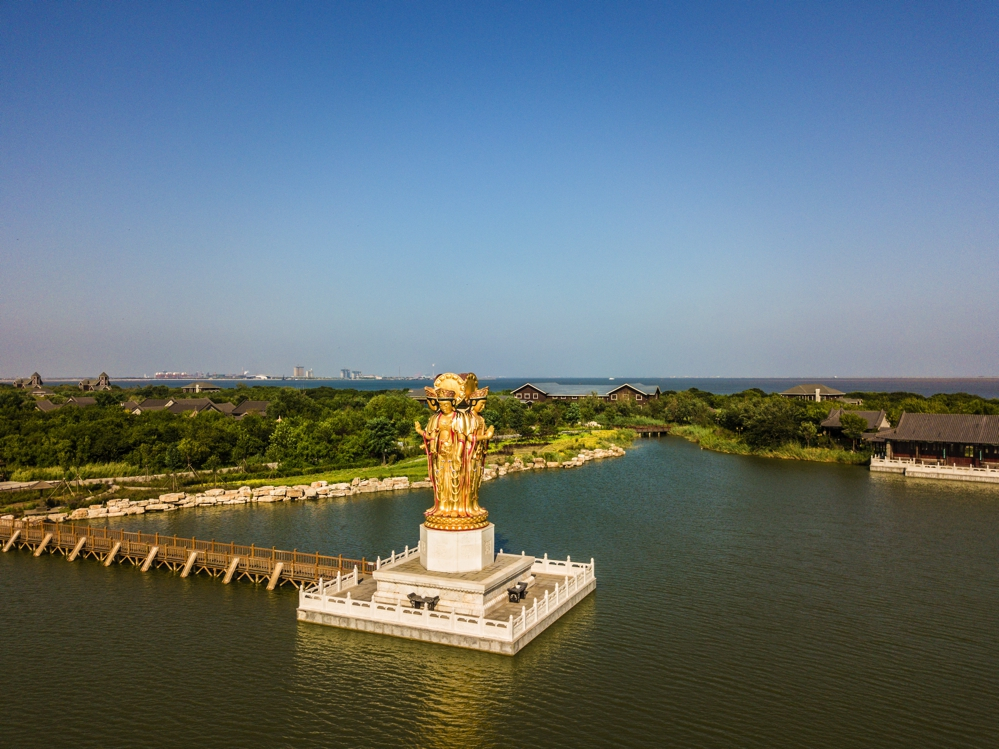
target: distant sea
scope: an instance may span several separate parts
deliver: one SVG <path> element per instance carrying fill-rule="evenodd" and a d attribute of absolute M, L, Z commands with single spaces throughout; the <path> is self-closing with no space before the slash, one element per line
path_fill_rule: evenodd
<path fill-rule="evenodd" d="M 999 398 L 999 378 L 735 378 L 670 378 L 636 377 L 596 378 L 535 377 L 531 378 L 498 378 L 481 380 L 480 385 L 487 386 L 493 391 L 516 388 L 527 382 L 559 382 L 565 384 L 601 385 L 630 382 L 657 385 L 663 390 L 679 391 L 694 388 L 718 394 L 731 394 L 758 387 L 766 392 L 780 392 L 798 384 L 821 383 L 845 392 L 863 391 L 870 392 L 910 392 L 928 396 L 939 393 L 968 393 L 987 398 Z M 225 388 L 234 388 L 239 384 L 284 387 L 312 388 L 317 387 L 352 388 L 360 390 L 380 390 L 422 388 L 432 384 L 432 379 L 413 380 L 391 379 L 371 380 L 313 379 L 289 379 L 259 380 L 207 380 Z M 127 388 L 161 384 L 176 387 L 188 384 L 195 378 L 163 380 L 151 379 L 111 379 L 114 384 Z M 45 380 L 57 385 L 59 380 Z"/>

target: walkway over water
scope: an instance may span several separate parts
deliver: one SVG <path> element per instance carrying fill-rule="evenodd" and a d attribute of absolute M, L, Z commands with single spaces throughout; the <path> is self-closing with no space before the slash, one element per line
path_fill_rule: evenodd
<path fill-rule="evenodd" d="M 18 520 L 0 520 L 0 541 L 4 553 L 14 548 L 31 550 L 36 557 L 44 553 L 63 554 L 71 562 L 81 557 L 98 559 L 107 567 L 114 563 L 138 565 L 143 572 L 155 567 L 181 572 L 181 577 L 201 573 L 223 578 L 224 583 L 244 579 L 257 583 L 266 582 L 269 590 L 287 583 L 299 588 L 357 570 L 360 575 L 369 575 L 378 564 L 369 560 L 282 550 L 204 540 L 63 523 L 28 523 Z"/>

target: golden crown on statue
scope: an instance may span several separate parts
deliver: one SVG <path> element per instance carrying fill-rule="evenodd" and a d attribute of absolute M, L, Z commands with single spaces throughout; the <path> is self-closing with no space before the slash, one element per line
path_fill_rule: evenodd
<path fill-rule="evenodd" d="M 434 386 L 425 388 L 428 405 L 433 413 L 424 430 L 418 420 L 414 426 L 422 437 L 428 462 L 428 472 L 434 489 L 434 506 L 425 512 L 426 528 L 457 531 L 479 529 L 488 525 L 488 512 L 478 505 L 478 494 L 488 443 L 494 432 L 493 426 L 487 427 L 481 413 L 485 406 L 488 388 L 479 389 L 476 374 L 443 373 L 435 379 Z"/>

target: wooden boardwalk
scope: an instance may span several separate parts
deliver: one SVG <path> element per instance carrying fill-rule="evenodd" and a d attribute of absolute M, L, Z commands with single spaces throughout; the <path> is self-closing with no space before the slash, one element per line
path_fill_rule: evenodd
<path fill-rule="evenodd" d="M 639 437 L 657 437 L 664 436 L 669 434 L 669 427 L 664 425 L 665 426 L 635 426 L 623 427 L 637 433 Z"/>
<path fill-rule="evenodd" d="M 378 562 L 327 555 L 288 551 L 204 540 L 63 523 L 28 523 L 18 520 L 0 520 L 0 542 L 3 553 L 15 549 L 29 549 L 37 557 L 44 553 L 64 555 L 71 562 L 79 558 L 93 558 L 108 566 L 112 564 L 130 564 L 140 567 L 142 572 L 155 568 L 164 568 L 186 577 L 192 574 L 207 574 L 227 584 L 236 579 L 268 584 L 267 589 L 289 584 L 297 588 L 351 573 L 356 568 L 361 576 L 370 575 Z"/>

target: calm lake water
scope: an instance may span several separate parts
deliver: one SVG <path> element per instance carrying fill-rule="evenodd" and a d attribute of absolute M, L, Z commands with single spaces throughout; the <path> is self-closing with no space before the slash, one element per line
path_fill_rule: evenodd
<path fill-rule="evenodd" d="M 296 623 L 296 593 L 154 572 L 17 553 L 0 554 L 0 744 L 7 747 L 487 746 L 878 747 L 995 747 L 999 730 L 999 489 L 871 475 L 866 469 L 738 457 L 710 453 L 679 439 L 641 442 L 625 457 L 570 470 L 516 475 L 487 484 L 482 494 L 506 550 L 597 559 L 598 590 L 514 658 Z M 383 553 L 414 543 L 428 491 L 402 494 L 129 517 L 123 527 L 352 555 Z"/>

